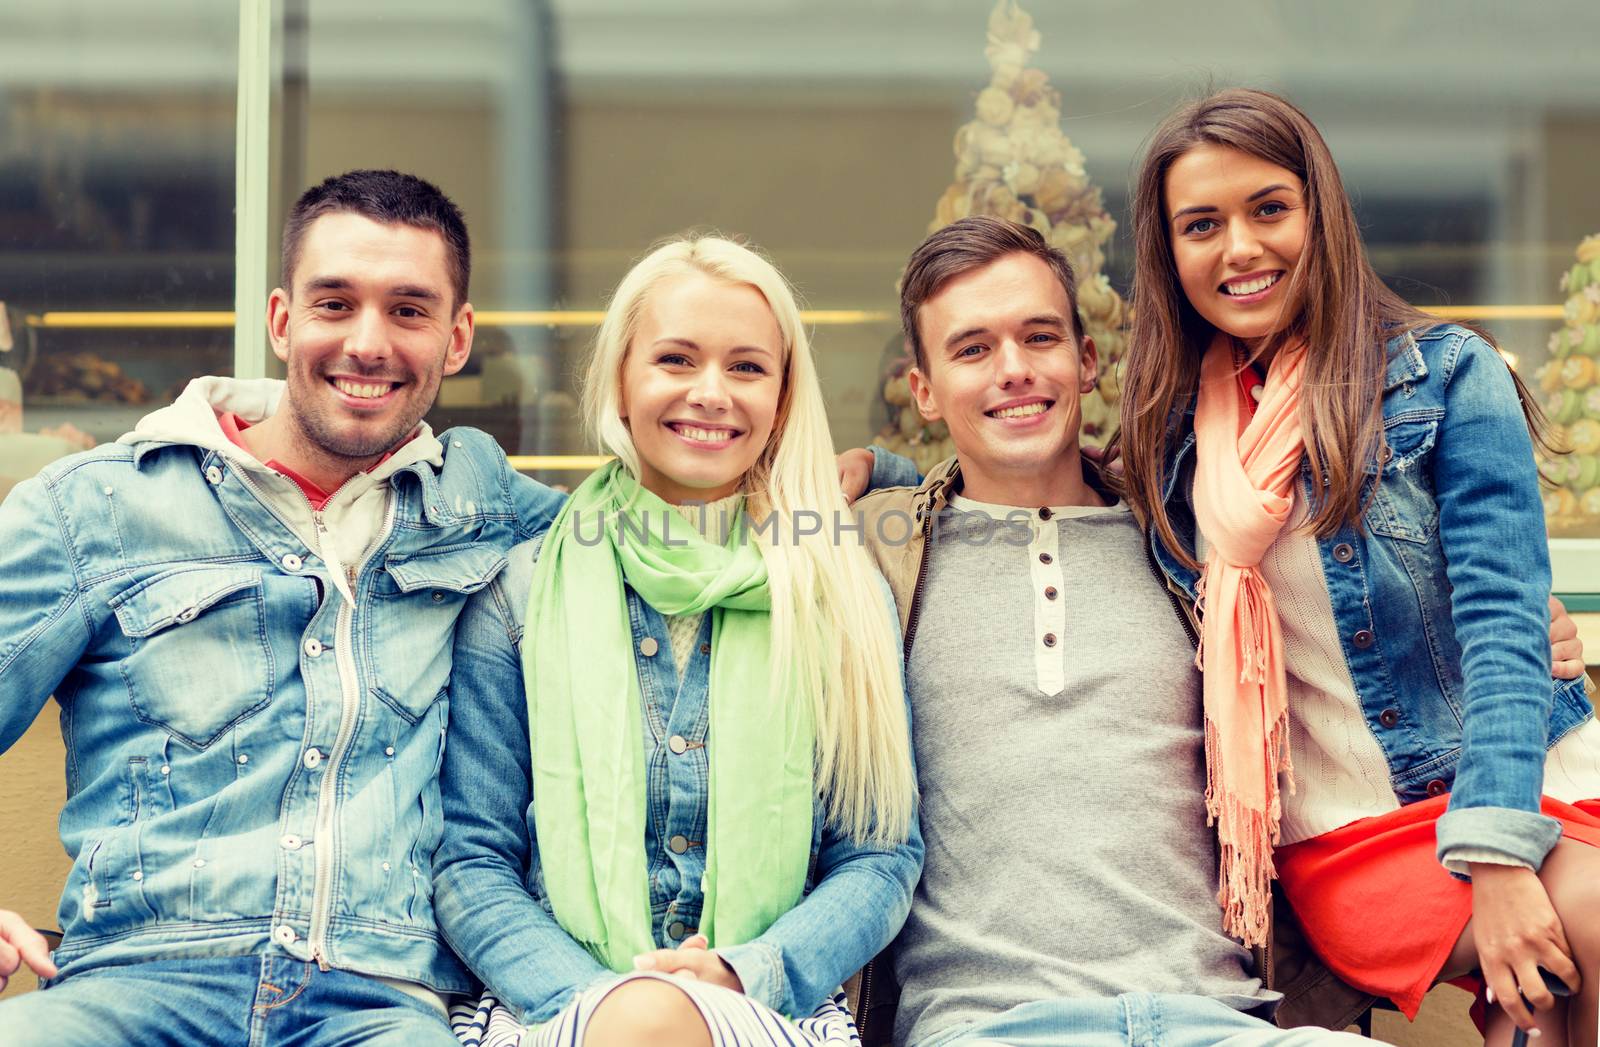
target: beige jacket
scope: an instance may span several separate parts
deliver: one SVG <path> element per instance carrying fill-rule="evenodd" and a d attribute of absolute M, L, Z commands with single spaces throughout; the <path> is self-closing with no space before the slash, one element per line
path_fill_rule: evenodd
<path fill-rule="evenodd" d="M 904 638 L 904 653 L 909 657 L 919 616 L 928 540 L 937 515 L 961 489 L 960 467 L 954 457 L 934 467 L 918 487 L 885 488 L 864 496 L 853 505 L 861 514 L 867 547 L 894 594 Z M 1351 1024 L 1372 1005 L 1374 998 L 1338 980 L 1308 949 L 1289 909 L 1279 898 L 1275 907 L 1275 918 L 1267 947 L 1255 949 L 1258 967 L 1267 985 L 1285 995 L 1275 1019 L 1283 1026 L 1317 1025 L 1340 1030 Z M 886 956 L 881 956 L 863 971 L 858 984 L 849 987 L 863 1045 L 887 1043 L 893 1026 L 893 1012 L 899 994 Z M 1194 642 L 1198 626 L 1192 606 L 1167 585 L 1177 612 Z M 1086 457 L 1083 472 L 1093 488 L 1110 499 L 1118 497 L 1102 480 L 1098 466 Z M 1152 573 L 1167 584 L 1152 559 Z"/>

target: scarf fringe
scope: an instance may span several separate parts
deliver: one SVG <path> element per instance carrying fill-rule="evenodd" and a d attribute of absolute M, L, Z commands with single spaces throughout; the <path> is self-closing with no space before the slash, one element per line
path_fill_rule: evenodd
<path fill-rule="evenodd" d="M 1266 811 L 1247 806 L 1236 794 L 1224 792 L 1220 780 L 1220 737 L 1216 725 L 1208 718 L 1205 725 L 1205 748 L 1207 772 L 1206 805 L 1209 825 L 1216 825 L 1220 844 L 1218 903 L 1222 910 L 1222 929 L 1248 947 L 1265 946 L 1270 925 L 1271 883 L 1276 877 L 1273 852 L 1278 841 L 1281 806 L 1274 780 L 1268 782 Z M 1288 723 L 1286 714 L 1273 725 L 1268 741 L 1266 773 L 1275 778 L 1279 770 L 1291 771 L 1288 744 Z"/>

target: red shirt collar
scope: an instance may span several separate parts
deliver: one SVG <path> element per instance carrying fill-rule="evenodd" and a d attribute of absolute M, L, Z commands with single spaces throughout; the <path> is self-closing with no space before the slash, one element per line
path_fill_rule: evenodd
<path fill-rule="evenodd" d="M 268 459 L 263 464 L 292 480 L 299 488 L 307 499 L 313 511 L 321 511 L 335 492 L 325 490 L 309 479 L 275 459 Z M 242 437 L 243 431 L 251 427 L 251 423 L 245 421 L 232 412 L 224 412 L 217 417 L 224 434 L 234 444 L 254 456 Z M 415 429 L 409 438 L 387 452 L 365 472 L 369 473 L 388 460 L 406 442 L 417 433 Z"/>

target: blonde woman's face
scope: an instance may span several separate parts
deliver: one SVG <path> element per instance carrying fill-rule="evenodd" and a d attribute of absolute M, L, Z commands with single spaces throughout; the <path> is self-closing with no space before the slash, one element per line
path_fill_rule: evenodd
<path fill-rule="evenodd" d="M 1185 295 L 1200 316 L 1225 333 L 1250 343 L 1283 331 L 1294 319 L 1295 305 L 1290 299 L 1291 279 L 1302 257 L 1308 223 L 1303 183 L 1293 172 L 1231 147 L 1205 143 L 1190 150 L 1173 163 L 1166 174 L 1165 199 L 1174 263 Z"/>
<path fill-rule="evenodd" d="M 621 369 L 621 413 L 640 459 L 642 484 L 667 502 L 712 501 L 734 493 L 765 447 L 773 429 L 782 387 L 782 335 L 765 297 L 751 285 L 731 283 L 696 272 L 662 279 L 647 296 Z"/>

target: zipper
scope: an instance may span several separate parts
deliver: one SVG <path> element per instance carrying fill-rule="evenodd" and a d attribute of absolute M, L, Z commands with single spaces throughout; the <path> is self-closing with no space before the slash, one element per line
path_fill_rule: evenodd
<path fill-rule="evenodd" d="M 1156 580 L 1160 582 L 1192 646 L 1198 650 L 1200 644 L 1197 624 L 1174 591 L 1173 584 L 1160 567 L 1155 558 L 1147 539 L 1144 544 L 1147 561 Z"/>
<path fill-rule="evenodd" d="M 334 746 L 323 766 L 314 831 L 314 886 L 310 926 L 311 956 L 324 972 L 330 969 L 326 940 L 332 890 L 333 846 L 335 842 L 335 805 L 338 773 L 351 745 L 360 704 L 360 694 L 353 649 L 353 630 L 354 607 L 349 601 L 342 601 L 336 622 L 335 656 L 341 683 L 341 714 Z M 345 568 L 352 595 L 356 592 L 356 580 L 376 552 L 386 544 L 393 527 L 397 498 L 390 492 L 383 527 L 357 566 Z"/>
<path fill-rule="evenodd" d="M 855 1020 L 858 1042 L 866 1043 L 866 1033 L 870 1003 L 870 995 L 874 972 L 874 961 L 869 961 L 861 973 L 861 989 L 856 1009 Z"/>
<path fill-rule="evenodd" d="M 903 661 L 909 664 L 913 642 L 920 614 L 928 561 L 928 543 L 930 539 L 934 514 L 932 507 L 934 499 L 930 496 L 927 503 L 921 510 L 923 514 L 921 537 L 922 545 L 917 575 L 913 590 L 905 635 L 903 641 Z"/>

